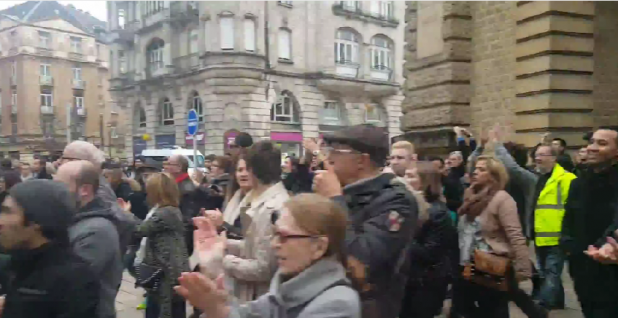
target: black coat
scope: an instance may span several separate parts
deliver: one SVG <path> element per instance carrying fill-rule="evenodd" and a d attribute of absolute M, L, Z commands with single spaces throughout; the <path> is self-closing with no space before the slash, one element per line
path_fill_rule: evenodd
<path fill-rule="evenodd" d="M 283 179 L 283 183 L 287 190 L 294 194 L 305 193 L 311 193 L 312 191 L 313 180 L 314 174 L 310 171 L 310 167 L 308 165 L 300 164 L 297 166 L 297 170 L 287 175 L 286 179 Z"/>
<path fill-rule="evenodd" d="M 70 247 L 62 247 L 49 243 L 37 249 L 13 254 L 10 266 L 12 279 L 7 288 L 7 293 L 2 318 L 73 318 L 96 317 L 100 290 L 97 277 L 90 269 L 88 264 L 70 251 Z"/>
<path fill-rule="evenodd" d="M 399 313 L 399 308 L 403 294 L 408 271 L 406 266 L 401 265 L 408 259 L 406 250 L 411 246 L 413 234 L 418 216 L 418 206 L 415 199 L 402 183 L 395 180 L 394 174 L 382 174 L 374 178 L 355 185 L 344 187 L 342 196 L 332 198 L 347 208 L 349 215 L 349 223 L 346 233 L 346 243 L 347 253 L 363 265 L 366 278 L 365 282 L 371 286 L 371 291 L 360 293 L 365 317 L 396 318 Z M 368 305 L 374 306 L 368 310 Z"/>
<path fill-rule="evenodd" d="M 618 202 L 618 167 L 615 166 L 602 173 L 586 173 L 583 177 L 573 180 L 570 187 L 569 196 L 565 208 L 565 214 L 563 222 L 561 245 L 567 254 L 569 262 L 569 270 L 574 282 L 574 286 L 580 302 L 615 302 L 615 298 L 618 293 L 618 265 L 606 265 L 596 262 L 583 253 L 591 245 L 599 244 L 604 241 L 608 228 L 615 219 L 616 206 Z"/>

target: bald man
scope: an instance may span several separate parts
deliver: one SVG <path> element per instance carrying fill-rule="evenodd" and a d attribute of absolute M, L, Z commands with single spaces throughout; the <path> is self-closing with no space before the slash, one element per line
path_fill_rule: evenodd
<path fill-rule="evenodd" d="M 193 251 L 193 233 L 194 229 L 193 225 L 192 218 L 197 216 L 199 212 L 199 207 L 196 201 L 196 196 L 201 194 L 196 192 L 196 186 L 188 175 L 189 161 L 184 155 L 172 155 L 164 164 L 164 168 L 165 172 L 170 174 L 175 180 L 180 192 L 180 207 L 186 227 L 186 233 L 185 237 L 189 256 Z"/>
<path fill-rule="evenodd" d="M 119 236 L 116 227 L 117 220 L 110 205 L 96 195 L 99 185 L 100 172 L 92 163 L 82 160 L 63 163 L 56 174 L 55 180 L 66 184 L 75 199 L 78 211 L 72 225 L 69 229 L 69 237 L 71 246 L 74 252 L 90 264 L 100 283 L 100 298 L 97 318 L 115 318 L 115 300 L 118 289 L 121 283 L 123 268 L 121 256 Z"/>
<path fill-rule="evenodd" d="M 96 195 L 107 204 L 111 206 L 112 211 L 116 218 L 115 224 L 117 228 L 120 239 L 120 247 L 122 255 L 124 255 L 131 240 L 136 227 L 135 221 L 124 213 L 117 202 L 117 198 L 114 191 L 103 175 L 102 170 L 102 166 L 105 161 L 105 156 L 98 148 L 89 142 L 81 141 L 75 141 L 66 146 L 60 159 L 60 167 L 73 161 L 83 160 L 90 162 L 97 172 L 99 177 L 98 186 Z"/>

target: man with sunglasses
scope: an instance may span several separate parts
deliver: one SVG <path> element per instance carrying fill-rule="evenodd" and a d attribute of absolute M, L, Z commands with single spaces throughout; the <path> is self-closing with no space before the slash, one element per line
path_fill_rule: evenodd
<path fill-rule="evenodd" d="M 387 132 L 382 128 L 371 125 L 356 125 L 323 137 L 326 145 L 320 152 L 327 156 L 326 165 L 327 170 L 317 171 L 314 180 L 314 191 L 338 202 L 348 210 L 350 223 L 346 233 L 346 246 L 349 257 L 350 269 L 361 285 L 361 296 L 363 317 L 397 318 L 405 284 L 407 278 L 407 249 L 411 245 L 413 232 L 417 220 L 418 210 L 415 199 L 402 183 L 398 182 L 394 174 L 383 174 L 380 170 L 384 165 L 389 154 L 389 140 Z"/>

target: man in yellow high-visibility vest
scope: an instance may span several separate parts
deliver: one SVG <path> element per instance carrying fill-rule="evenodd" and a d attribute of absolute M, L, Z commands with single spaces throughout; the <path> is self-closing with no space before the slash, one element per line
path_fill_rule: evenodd
<path fill-rule="evenodd" d="M 559 247 L 563 219 L 571 181 L 577 177 L 556 163 L 558 153 L 549 145 L 540 145 L 535 152 L 536 169 L 539 176 L 535 193 L 535 205 L 533 218 L 534 238 L 536 253 L 539 265 L 539 271 L 543 278 L 539 293 L 535 297 L 538 303 L 548 309 L 564 309 L 564 290 L 562 284 L 561 277 L 566 257 Z"/>

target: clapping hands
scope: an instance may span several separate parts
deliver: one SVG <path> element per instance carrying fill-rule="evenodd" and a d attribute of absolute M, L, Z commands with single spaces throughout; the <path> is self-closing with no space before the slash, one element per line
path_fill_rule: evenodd
<path fill-rule="evenodd" d="M 225 231 L 219 235 L 217 233 L 216 227 L 211 219 L 207 217 L 197 217 L 193 219 L 194 223 L 197 228 L 194 232 L 194 248 L 197 253 L 199 260 L 200 270 L 206 275 L 212 278 L 219 276 L 223 271 L 222 261 L 227 247 L 227 239 Z"/>
<path fill-rule="evenodd" d="M 586 254 L 596 261 L 605 264 L 618 264 L 618 242 L 614 238 L 608 237 L 607 239 L 607 243 L 603 245 L 600 249 L 593 246 L 592 245 L 587 248 L 589 249 L 583 252 Z"/>

